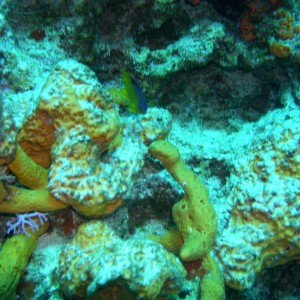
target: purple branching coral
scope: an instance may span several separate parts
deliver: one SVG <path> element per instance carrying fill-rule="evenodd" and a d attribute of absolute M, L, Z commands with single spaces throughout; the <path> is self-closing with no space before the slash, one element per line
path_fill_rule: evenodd
<path fill-rule="evenodd" d="M 39 225 L 44 225 L 44 224 L 47 220 L 47 214 L 36 212 L 31 212 L 33 213 L 17 214 L 16 213 L 16 217 L 6 223 L 7 229 L 7 234 L 13 232 L 13 234 L 26 234 L 24 235 L 29 236 L 35 231 L 39 230 Z M 31 232 L 30 234 L 26 228 L 26 227 L 30 227 Z M 36 218 L 39 220 L 34 220 L 34 218 Z"/>

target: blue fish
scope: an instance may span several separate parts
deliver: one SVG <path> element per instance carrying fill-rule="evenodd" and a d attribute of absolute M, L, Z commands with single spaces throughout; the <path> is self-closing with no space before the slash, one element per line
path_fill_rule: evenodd
<path fill-rule="evenodd" d="M 132 82 L 137 94 L 138 98 L 138 105 L 141 112 L 145 114 L 147 111 L 148 107 L 147 100 L 141 88 L 136 80 L 132 77 L 131 78 Z"/>

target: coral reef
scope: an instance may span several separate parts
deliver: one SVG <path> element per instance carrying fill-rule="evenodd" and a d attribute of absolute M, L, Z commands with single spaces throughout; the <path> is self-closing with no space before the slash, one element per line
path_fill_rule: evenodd
<path fill-rule="evenodd" d="M 188 0 L 89 1 L 85 0 L 1 0 L 0 6 L 0 237 L 2 244 L 0 251 L 1 270 L 0 299 L 65 299 L 69 298 L 98 299 L 223 299 L 230 299 L 299 299 L 299 219 L 299 179 L 300 29 L 300 0 L 251 0 L 247 1 L 213 0 L 204 1 Z M 138 82 L 137 90 L 124 93 L 120 78 L 122 73 Z M 113 101 L 117 91 L 117 96 L 134 96 L 135 103 L 128 111 Z M 51 228 L 37 242 L 38 232 L 47 228 L 32 216 L 43 216 L 46 212 Z M 143 110 L 138 104 L 136 100 L 143 100 Z"/>
<path fill-rule="evenodd" d="M 122 125 L 115 107 L 108 94 L 101 90 L 101 86 L 92 73 L 87 67 L 73 60 L 67 60 L 59 63 L 42 88 L 34 112 L 25 120 L 21 129 L 11 140 L 4 135 L 2 151 L 3 158 L 2 162 L 16 177 L 21 187 L 1 181 L 0 190 L 1 198 L 0 209 L 1 213 L 28 213 L 32 211 L 40 211 L 47 212 L 62 209 L 70 205 L 83 214 L 89 216 L 104 216 L 110 214 L 120 206 L 133 183 L 132 179 L 142 166 L 147 144 L 159 138 L 167 136 L 171 128 L 171 115 L 165 110 L 151 107 L 146 115 L 129 119 L 127 124 Z M 34 246 L 27 246 L 29 255 L 24 257 L 24 262 L 20 263 L 21 269 L 13 287 L 9 291 L 15 288 L 26 265 Z M 3 117 L 12 122 L 4 123 L 3 131 L 7 132 L 14 121 L 10 116 L 4 112 Z M 154 291 L 145 292 L 150 298 L 159 293 L 161 286 L 159 281 Z M 171 276 L 171 272 L 166 275 L 162 275 L 164 280 Z M 38 225 L 33 221 L 25 224 L 30 225 Z M 180 265 L 182 274 L 184 276 L 184 269 Z M 30 235 L 28 243 L 32 240 Z M 22 239 L 27 239 L 21 235 Z"/>
<path fill-rule="evenodd" d="M 158 138 L 166 137 L 171 127 L 171 117 L 168 112 L 157 109 L 150 109 L 148 115 L 142 117 L 141 124 L 128 130 L 122 129 L 120 120 L 112 102 L 90 70 L 85 66 L 73 60 L 67 60 L 59 63 L 42 88 L 36 109 L 22 127 L 16 138 L 19 145 L 16 152 L 16 141 L 4 141 L 8 146 L 3 149 L 5 160 L 17 152 L 16 156 L 8 165 L 11 170 L 22 184 L 37 191 L 32 192 L 31 201 L 25 199 L 26 190 L 20 190 L 24 195 L 19 196 L 17 201 L 1 203 L 1 212 L 24 212 L 32 210 L 45 211 L 60 209 L 70 205 L 83 214 L 89 216 L 109 215 L 122 204 L 124 196 L 130 189 L 132 183 L 132 179 L 142 166 L 144 153 L 146 148 L 142 142 L 148 143 Z M 11 148 L 11 155 L 6 154 L 6 148 Z M 136 135 L 132 137 L 130 130 L 134 130 Z M 4 131 L 9 131 L 10 127 L 4 127 Z M 15 188 L 11 187 L 14 195 L 16 193 Z M 37 205 L 36 198 L 41 197 Z M 42 167 L 50 167 L 49 171 Z M 104 162 L 98 160 L 104 157 Z"/>
<path fill-rule="evenodd" d="M 254 284 L 255 276 L 261 269 L 278 265 L 294 260 L 299 259 L 300 252 L 299 239 L 299 228 L 300 224 L 299 213 L 300 198 L 299 165 L 299 143 L 300 135 L 298 130 L 300 117 L 299 110 L 275 111 L 259 121 L 249 147 L 237 157 L 234 163 L 231 178 L 232 186 L 228 201 L 232 203 L 233 207 L 232 216 L 227 227 L 217 239 L 216 252 L 223 266 L 226 284 L 236 289 L 248 289 Z"/>
<path fill-rule="evenodd" d="M 299 19 L 299 9 L 297 1 L 273 1 L 255 0 L 253 1 L 248 1 L 240 23 L 240 28 L 242 33 L 242 37 L 247 41 L 258 40 L 256 41 L 263 44 L 267 43 L 269 47 L 270 53 L 276 57 L 283 58 L 291 58 L 295 61 L 296 58 L 299 51 L 299 40 L 298 36 L 299 31 L 298 27 Z"/>
<path fill-rule="evenodd" d="M 84 135 L 88 136 L 99 147 L 101 152 L 105 151 L 120 132 L 120 121 L 113 105 L 103 93 L 101 85 L 91 70 L 85 66 L 73 60 L 65 60 L 57 64 L 45 83 L 40 94 L 37 108 L 33 115 L 27 120 L 18 136 L 18 141 L 21 146 L 36 162 L 45 167 L 49 167 L 50 161 L 50 150 L 55 153 L 56 144 L 54 146 L 56 139 L 65 139 L 72 133 L 72 137 Z M 78 137 L 79 140 L 85 137 Z"/>
<path fill-rule="evenodd" d="M 131 297 L 127 295 L 126 299 L 136 299 L 135 297 L 146 299 L 157 299 L 164 284 L 166 285 L 165 290 L 179 288 L 178 280 L 185 277 L 186 273 L 178 258 L 168 252 L 160 245 L 149 240 L 133 237 L 126 240 L 121 240 L 104 221 L 92 221 L 80 226 L 76 235 L 72 241 L 65 247 L 60 256 L 60 261 L 59 276 L 60 286 L 64 294 L 69 297 L 75 296 L 79 299 L 83 299 L 96 293 L 102 299 L 110 299 L 105 294 L 109 292 L 100 288 L 108 284 L 111 285 L 116 285 L 116 292 L 121 298 L 126 296 L 126 290 L 131 291 L 132 295 Z"/>

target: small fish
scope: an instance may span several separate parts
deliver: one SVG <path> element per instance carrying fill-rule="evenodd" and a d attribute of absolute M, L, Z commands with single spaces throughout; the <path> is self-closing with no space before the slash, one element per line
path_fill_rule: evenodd
<path fill-rule="evenodd" d="M 147 112 L 148 107 L 146 98 L 142 91 L 142 90 L 137 81 L 127 72 L 123 70 L 122 75 L 122 81 L 125 87 L 120 89 L 114 88 L 110 88 L 108 91 L 113 95 L 114 101 L 121 105 L 127 106 L 127 107 L 130 112 L 144 114 Z"/>

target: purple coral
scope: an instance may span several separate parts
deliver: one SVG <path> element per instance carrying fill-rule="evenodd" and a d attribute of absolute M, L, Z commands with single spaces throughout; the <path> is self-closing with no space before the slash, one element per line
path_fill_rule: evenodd
<path fill-rule="evenodd" d="M 38 230 L 40 225 L 42 226 L 47 220 L 47 214 L 36 212 L 31 212 L 33 213 L 17 214 L 16 213 L 16 217 L 6 223 L 7 228 L 7 234 L 11 233 L 12 232 L 15 234 L 26 234 L 24 235 L 29 236 L 31 235 L 25 227 L 29 227 L 32 233 Z M 38 222 L 32 218 L 36 218 L 37 217 L 38 218 Z"/>

